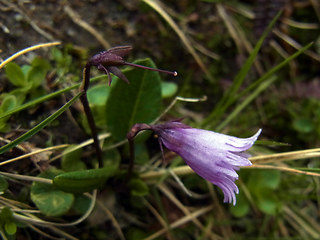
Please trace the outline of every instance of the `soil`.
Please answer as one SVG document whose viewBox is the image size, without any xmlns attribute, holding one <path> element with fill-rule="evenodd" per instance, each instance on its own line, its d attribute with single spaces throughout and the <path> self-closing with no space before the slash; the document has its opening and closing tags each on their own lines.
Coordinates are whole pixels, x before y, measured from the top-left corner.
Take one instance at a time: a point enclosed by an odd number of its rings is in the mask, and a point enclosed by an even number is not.
<svg viewBox="0 0 320 240">
<path fill-rule="evenodd" d="M 164 27 L 160 17 L 152 10 L 138 1 L 127 1 L 123 0 L 115 1 L 98 1 L 94 0 L 88 1 L 78 1 L 74 0 L 66 1 L 8 1 L 2 0 L 0 3 L 0 29 L 1 33 L 0 44 L 0 57 L 4 59 L 19 50 L 42 42 L 61 41 L 63 45 L 69 44 L 90 50 L 90 54 L 94 54 L 108 47 L 120 45 L 132 45 L 134 48 L 132 55 L 136 58 L 140 56 L 148 56 L 154 59 L 154 61 L 161 61 L 165 56 L 164 47 L 171 49 L 166 45 L 173 44 L 175 51 L 175 56 L 179 55 L 177 49 L 181 49 L 181 45 L 171 33 L 171 29 Z M 72 13 L 79 16 L 81 20 L 96 30 L 107 43 L 103 46 L 96 36 L 88 32 L 83 26 L 79 26 L 77 17 L 69 13 L 68 9 L 71 9 Z"/>
</svg>

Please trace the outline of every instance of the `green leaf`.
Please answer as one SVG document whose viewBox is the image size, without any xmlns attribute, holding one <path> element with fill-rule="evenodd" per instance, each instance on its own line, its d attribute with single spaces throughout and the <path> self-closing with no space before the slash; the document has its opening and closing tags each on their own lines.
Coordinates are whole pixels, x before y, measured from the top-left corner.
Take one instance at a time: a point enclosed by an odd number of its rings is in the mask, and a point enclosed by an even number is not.
<svg viewBox="0 0 320 240">
<path fill-rule="evenodd" d="M 259 209 L 263 212 L 267 214 L 274 215 L 280 210 L 281 205 L 277 199 L 277 198 L 274 192 L 270 189 L 264 189 L 266 190 L 262 191 L 257 199 L 256 203 Z"/>
<path fill-rule="evenodd" d="M 107 168 L 93 169 L 87 170 L 70 172 L 61 174 L 57 176 L 53 179 L 53 184 L 56 188 L 64 191 L 76 193 L 80 193 L 87 192 L 100 187 L 104 184 L 107 179 L 116 174 L 117 168 L 110 166 Z"/>
<path fill-rule="evenodd" d="M 32 68 L 28 71 L 27 76 L 27 82 L 32 85 L 32 88 L 35 88 L 41 85 L 46 76 L 47 72 L 50 68 L 50 65 L 48 61 L 39 57 L 35 57 L 37 58 L 34 58 L 31 64 Z"/>
<path fill-rule="evenodd" d="M 162 98 L 167 98 L 171 97 L 175 95 L 178 89 L 178 87 L 176 83 L 170 82 L 162 82 L 161 85 L 161 90 Z"/>
<path fill-rule="evenodd" d="M 25 76 L 27 76 L 28 72 L 29 70 L 30 72 L 31 66 L 32 65 L 22 65 L 21 68 L 22 71 Z"/>
<path fill-rule="evenodd" d="M 7 190 L 8 186 L 8 183 L 6 179 L 2 176 L 0 176 L 0 192 L 5 192 L 3 191 Z"/>
<path fill-rule="evenodd" d="M 62 215 L 68 211 L 72 206 L 74 199 L 74 194 L 64 192 L 56 189 L 54 185 L 37 182 L 33 182 L 31 189 L 31 199 L 42 213 L 47 216 L 58 216 Z M 40 174 L 39 177 L 42 177 L 51 179 L 62 172 L 61 170 L 54 170 L 52 169 L 48 171 Z"/>
<path fill-rule="evenodd" d="M 159 73 L 153 71 L 137 68 L 136 68 L 125 71 L 124 73 L 130 82 L 130 84 L 125 83 L 121 80 L 117 79 L 111 84 L 114 84 L 111 89 L 109 98 L 107 102 L 106 111 L 107 116 L 106 116 L 108 128 L 116 140 L 121 140 L 125 138 L 127 133 L 133 124 L 140 122 L 145 123 L 150 123 L 160 114 L 161 104 L 161 82 Z M 150 67 L 155 67 L 154 63 L 149 59 L 145 59 L 134 62 L 138 64 Z"/>
<path fill-rule="evenodd" d="M 3 223 L 10 221 L 13 219 L 13 214 L 10 208 L 5 206 L 5 207 L 2 208 L 0 214 L 0 222 Z"/>
<path fill-rule="evenodd" d="M 5 67 L 5 71 L 6 75 L 11 83 L 16 86 L 18 87 L 22 87 L 27 86 L 28 83 L 27 82 L 24 74 L 20 66 L 13 62 L 9 62 Z"/>
<path fill-rule="evenodd" d="M 131 179 L 129 183 L 129 187 L 131 188 L 131 193 L 134 197 L 135 196 L 141 197 L 147 195 L 149 193 L 149 189 L 146 183 L 140 179 L 136 178 L 135 179 Z"/>
<path fill-rule="evenodd" d="M 16 105 L 17 101 L 16 102 L 16 97 L 13 95 L 8 94 L 8 95 L 5 96 L 0 107 L 0 114 L 3 113 L 5 113 L 13 109 Z M 7 121 L 10 117 L 10 115 L 5 118 L 1 119 L 0 120 L 0 132 L 6 132 L 10 130 L 10 125 L 6 123 Z"/>
<path fill-rule="evenodd" d="M 248 187 L 253 190 L 258 194 L 266 189 L 276 190 L 278 187 L 280 183 L 281 177 L 281 173 L 280 171 L 272 170 L 255 170 L 250 176 L 249 182 L 248 183 Z"/>
<path fill-rule="evenodd" d="M 141 143 L 137 142 L 136 144 L 135 142 L 135 164 L 145 165 L 149 160 L 150 162 L 149 152 L 148 154 L 148 149 L 145 144 L 146 143 Z"/>
<path fill-rule="evenodd" d="M 91 199 L 83 195 L 77 195 L 74 202 L 73 207 L 74 210 L 79 214 L 84 215 L 89 208 L 91 204 Z"/>
<path fill-rule="evenodd" d="M 16 97 L 13 95 L 6 95 L 3 100 L 1 104 L 0 111 L 1 112 L 5 112 L 9 111 L 15 107 L 16 103 Z"/>
<path fill-rule="evenodd" d="M 90 104 L 95 105 L 102 106 L 106 104 L 108 97 L 110 88 L 105 84 L 100 84 L 102 85 L 97 85 L 90 88 L 89 89 L 87 92 L 87 97 Z"/>
<path fill-rule="evenodd" d="M 240 218 L 241 217 L 243 217 L 249 213 L 249 204 L 245 197 L 245 195 L 240 191 L 239 195 L 237 195 L 237 202 L 235 206 L 231 205 L 230 207 L 230 211 L 232 214 L 233 215 Z"/>
<path fill-rule="evenodd" d="M 16 107 L 19 107 L 25 100 L 26 96 L 29 92 L 31 88 L 31 86 L 24 86 L 26 87 L 17 88 L 9 92 L 11 93 L 8 94 L 15 96 L 16 100 Z M 10 109 L 9 113 L 13 110 L 15 109 L 13 108 L 14 109 Z"/>
<path fill-rule="evenodd" d="M 17 226 L 15 222 L 10 221 L 10 222 L 5 223 L 5 225 L 4 225 L 6 233 L 10 235 L 14 235 L 15 234 L 17 230 Z"/>
<path fill-rule="evenodd" d="M 110 167 L 117 168 L 119 167 L 121 160 L 121 156 L 117 148 L 114 148 L 109 150 L 105 152 L 104 151 L 103 158 L 103 166 L 106 168 Z"/>
<path fill-rule="evenodd" d="M 74 145 L 67 148 L 66 148 L 64 152 L 69 152 L 62 157 L 61 166 L 64 171 L 68 172 L 73 171 L 82 170 L 86 169 L 86 165 L 81 160 L 82 153 L 82 149 L 80 148 L 81 149 L 71 150 L 75 147 Z M 72 150 L 71 152 L 68 151 Z"/>
<path fill-rule="evenodd" d="M 57 49 L 59 48 L 53 47 L 50 52 L 54 60 L 58 62 L 61 61 L 63 61 L 63 55 L 61 51 L 62 50 Z"/>
<path fill-rule="evenodd" d="M 314 126 L 313 122 L 309 119 L 301 118 L 297 119 L 295 119 L 292 124 L 294 129 L 298 132 L 306 134 L 307 133 L 312 133 L 310 132 L 314 131 Z"/>
</svg>

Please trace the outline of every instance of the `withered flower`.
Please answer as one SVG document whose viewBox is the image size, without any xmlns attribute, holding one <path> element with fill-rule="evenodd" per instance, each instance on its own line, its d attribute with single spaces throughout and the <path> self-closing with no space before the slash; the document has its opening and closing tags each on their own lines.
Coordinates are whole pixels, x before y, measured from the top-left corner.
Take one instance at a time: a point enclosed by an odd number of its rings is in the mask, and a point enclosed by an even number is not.
<svg viewBox="0 0 320 240">
<path fill-rule="evenodd" d="M 173 76 L 177 76 L 177 72 L 165 71 L 167 70 L 156 69 L 124 61 L 123 58 L 126 55 L 132 50 L 132 46 L 117 46 L 119 47 L 114 47 L 107 50 L 99 53 L 93 56 L 89 61 L 87 65 L 90 66 L 95 66 L 100 70 L 106 73 L 108 77 L 108 83 L 110 86 L 112 79 L 110 75 L 110 71 L 112 73 L 124 81 L 128 83 L 129 83 L 128 79 L 126 77 L 121 71 L 118 67 L 118 66 L 122 66 L 126 65 L 139 68 L 155 71 L 161 72 L 173 75 Z"/>
</svg>

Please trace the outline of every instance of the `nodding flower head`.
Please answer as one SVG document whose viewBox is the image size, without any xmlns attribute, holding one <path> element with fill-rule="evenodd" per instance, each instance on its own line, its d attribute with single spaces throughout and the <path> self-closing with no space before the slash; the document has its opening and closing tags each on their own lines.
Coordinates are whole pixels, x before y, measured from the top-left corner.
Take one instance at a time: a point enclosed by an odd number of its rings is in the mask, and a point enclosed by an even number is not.
<svg viewBox="0 0 320 240">
<path fill-rule="evenodd" d="M 121 66 L 126 65 L 145 69 L 155 71 L 161 72 L 177 76 L 177 72 L 165 71 L 167 70 L 156 69 L 136 64 L 132 63 L 125 62 L 122 58 L 126 55 L 132 50 L 132 46 L 117 46 L 119 47 L 114 47 L 107 50 L 99 53 L 93 56 L 89 61 L 87 65 L 90 67 L 91 66 L 96 66 L 99 70 L 104 72 L 108 77 L 108 83 L 110 86 L 112 79 L 110 73 L 111 72 L 112 73 L 127 83 L 129 83 L 128 79 L 126 77 L 117 66 Z"/>
<path fill-rule="evenodd" d="M 224 202 L 236 204 L 236 198 L 235 194 L 238 194 L 239 190 L 235 182 L 238 178 L 237 170 L 242 166 L 250 166 L 252 163 L 247 159 L 250 155 L 243 152 L 250 148 L 257 139 L 261 132 L 261 128 L 254 136 L 247 138 L 239 138 L 218 133 L 211 131 L 193 128 L 177 121 L 174 121 L 163 124 L 155 125 L 137 124 L 131 129 L 135 132 L 129 132 L 128 139 L 133 138 L 140 130 L 153 130 L 158 136 L 159 142 L 167 148 L 181 156 L 184 160 L 198 175 L 216 185 L 224 192 Z"/>
</svg>

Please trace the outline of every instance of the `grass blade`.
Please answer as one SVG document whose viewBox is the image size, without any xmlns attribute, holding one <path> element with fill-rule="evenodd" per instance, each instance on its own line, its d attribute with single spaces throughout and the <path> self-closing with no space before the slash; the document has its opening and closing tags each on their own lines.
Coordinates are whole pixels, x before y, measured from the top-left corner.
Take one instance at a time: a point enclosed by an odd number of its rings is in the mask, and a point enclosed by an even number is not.
<svg viewBox="0 0 320 240">
<path fill-rule="evenodd" d="M 249 57 L 235 78 L 232 85 L 229 90 L 225 93 L 221 100 L 214 109 L 209 116 L 205 119 L 203 124 L 206 125 L 214 119 L 219 119 L 226 110 L 231 104 L 229 103 L 235 101 L 234 96 L 235 94 L 241 86 L 251 67 L 262 45 L 264 40 L 267 36 L 269 33 L 282 12 L 279 12 L 274 18 L 263 33 L 259 40 L 258 41 Z"/>
<path fill-rule="evenodd" d="M 263 91 L 267 89 L 277 78 L 274 76 L 263 82 L 255 89 L 255 91 L 249 95 L 246 99 L 233 110 L 228 116 L 216 129 L 216 131 L 220 131 L 231 121 L 248 105 Z"/>
<path fill-rule="evenodd" d="M 70 100 L 58 110 L 53 114 L 34 127 L 30 130 L 21 136 L 11 142 L 0 148 L 0 154 L 1 154 L 7 151 L 24 141 L 28 139 L 45 127 L 59 116 L 77 100 L 83 93 L 84 92 L 80 92 Z"/>
</svg>

